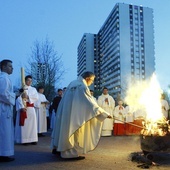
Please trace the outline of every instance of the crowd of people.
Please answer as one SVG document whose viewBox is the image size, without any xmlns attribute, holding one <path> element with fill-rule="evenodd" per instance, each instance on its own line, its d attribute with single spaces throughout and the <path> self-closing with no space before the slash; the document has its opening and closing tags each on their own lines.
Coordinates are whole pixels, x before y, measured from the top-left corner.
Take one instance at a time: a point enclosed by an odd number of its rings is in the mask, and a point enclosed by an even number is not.
<svg viewBox="0 0 170 170">
<path fill-rule="evenodd" d="M 47 100 L 44 94 L 44 87 L 40 85 L 37 89 L 31 86 L 32 84 L 32 77 L 33 76 L 29 75 L 25 77 L 25 84 L 23 88 L 19 90 L 19 94 L 16 95 L 13 91 L 13 86 L 9 76 L 13 71 L 12 60 L 2 60 L 0 63 L 0 122 L 0 162 L 6 162 L 13 161 L 15 157 L 11 157 L 14 155 L 14 144 L 16 143 L 24 145 L 36 145 L 38 141 L 38 137 L 42 137 L 47 131 L 50 126 L 50 119 L 49 121 L 50 114 L 50 110 L 51 106 L 55 108 L 51 108 L 56 112 L 56 107 L 59 101 L 55 101 L 56 98 L 54 98 L 53 105 Z"/>
<path fill-rule="evenodd" d="M 112 96 L 108 94 L 108 88 L 106 87 L 104 87 L 102 92 L 102 96 L 101 94 L 96 101 L 100 107 L 101 107 L 108 112 L 113 116 L 113 119 L 105 119 L 103 122 L 102 131 L 101 136 L 110 136 L 115 135 L 113 136 L 130 135 L 140 135 L 143 128 L 143 123 L 146 119 L 146 113 L 143 109 L 139 109 L 135 110 L 130 106 L 122 102 L 124 101 L 120 99 L 116 102 L 119 104 L 115 105 L 115 103 L 116 103 Z M 169 105 L 166 99 L 165 101 L 165 95 L 163 94 L 162 93 L 160 101 L 162 108 L 162 113 L 165 120 L 169 120 L 170 118 L 169 114 L 168 116 L 169 106 Z"/>
<path fill-rule="evenodd" d="M 38 137 L 43 137 L 49 128 L 52 129 L 51 140 L 51 148 L 53 154 L 57 154 L 62 158 L 66 160 L 74 159 L 79 160 L 85 159 L 85 157 L 81 155 L 93 150 L 97 145 L 101 136 L 139 135 L 142 127 L 142 122 L 145 118 L 146 115 L 140 110 L 133 112 L 129 106 L 125 106 L 122 100 L 119 100 L 117 106 L 114 104 L 116 103 L 112 96 L 110 95 L 107 87 L 104 87 L 101 95 L 97 98 L 94 97 L 94 91 L 89 89 L 89 87 L 93 82 L 95 78 L 94 73 L 88 71 L 84 73 L 75 80 L 70 83 L 67 88 L 58 89 L 56 97 L 51 102 L 47 100 L 44 94 L 44 87 L 40 85 L 37 89 L 31 86 L 32 84 L 32 75 L 25 76 L 25 85 L 18 96 L 13 92 L 13 86 L 9 76 L 13 72 L 12 60 L 1 60 L 0 67 L 1 70 L 0 75 L 0 162 L 8 162 L 14 160 L 14 143 L 18 143 L 24 145 L 36 145 L 38 141 Z M 168 118 L 168 114 L 169 106 L 163 95 L 161 100 L 162 106 L 162 111 L 165 117 Z M 16 119 L 13 119 L 13 110 L 15 104 L 16 106 Z"/>
<path fill-rule="evenodd" d="M 111 95 L 109 95 L 108 88 L 106 87 L 104 87 L 101 95 L 96 100 L 96 101 L 100 107 L 101 107 L 108 112 L 113 116 L 113 119 L 105 119 L 103 122 L 102 131 L 101 136 L 110 136 L 115 135 L 113 136 L 128 135 L 139 135 L 143 127 L 142 123 L 145 119 L 146 114 L 143 112 L 141 111 L 143 110 L 132 111 L 128 105 L 125 105 L 121 99 L 119 100 L 117 105 L 114 104 L 116 103 L 115 101 Z"/>
</svg>

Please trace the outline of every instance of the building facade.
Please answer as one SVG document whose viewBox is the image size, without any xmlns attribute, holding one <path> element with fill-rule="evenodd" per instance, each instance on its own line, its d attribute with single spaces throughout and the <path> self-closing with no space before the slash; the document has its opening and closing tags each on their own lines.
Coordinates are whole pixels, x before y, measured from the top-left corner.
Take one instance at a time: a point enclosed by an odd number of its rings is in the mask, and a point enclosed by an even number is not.
<svg viewBox="0 0 170 170">
<path fill-rule="evenodd" d="M 115 99 L 118 95 L 123 98 L 127 89 L 129 84 L 134 83 L 137 81 L 143 81 L 151 77 L 151 76 L 155 70 L 154 42 L 153 10 L 151 8 L 121 3 L 117 3 L 102 26 L 97 34 L 93 36 L 94 44 L 83 43 L 82 47 L 83 37 L 80 43 L 78 49 L 78 76 L 80 72 L 80 62 L 83 66 L 83 61 L 88 60 L 85 67 L 83 71 L 88 70 L 92 71 L 96 74 L 96 79 L 94 83 L 94 90 L 101 90 L 105 85 L 109 90 Z M 83 55 L 79 52 L 86 48 L 87 52 Z M 89 54 L 88 50 L 90 47 L 86 47 L 91 45 L 91 52 L 93 51 L 93 54 Z M 88 63 L 91 63 L 88 67 Z M 89 67 L 93 67 L 92 69 Z"/>
<path fill-rule="evenodd" d="M 78 49 L 78 61 L 77 68 L 78 76 L 82 74 L 85 71 L 91 71 L 97 75 L 98 75 L 97 70 L 96 68 L 98 64 L 96 63 L 97 61 L 97 51 L 96 46 L 97 48 L 96 39 L 96 34 L 85 33 L 82 38 L 79 44 Z M 98 83 L 97 82 L 97 76 L 94 83 L 95 84 L 91 86 L 92 89 L 96 88 Z"/>
</svg>

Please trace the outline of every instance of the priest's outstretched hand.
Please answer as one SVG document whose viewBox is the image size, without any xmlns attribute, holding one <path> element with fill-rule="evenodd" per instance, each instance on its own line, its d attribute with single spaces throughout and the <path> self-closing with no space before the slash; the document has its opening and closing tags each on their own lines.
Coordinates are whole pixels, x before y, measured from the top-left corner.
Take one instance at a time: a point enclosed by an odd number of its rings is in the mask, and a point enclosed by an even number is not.
<svg viewBox="0 0 170 170">
<path fill-rule="evenodd" d="M 109 114 L 107 118 L 111 119 L 114 118 L 110 115 Z"/>
</svg>

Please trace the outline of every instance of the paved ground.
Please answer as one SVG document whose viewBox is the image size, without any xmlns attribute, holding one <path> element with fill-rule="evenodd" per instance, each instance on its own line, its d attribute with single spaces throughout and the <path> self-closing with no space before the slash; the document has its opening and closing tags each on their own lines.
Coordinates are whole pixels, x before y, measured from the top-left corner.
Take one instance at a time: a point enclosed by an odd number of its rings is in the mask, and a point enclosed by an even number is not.
<svg viewBox="0 0 170 170">
<path fill-rule="evenodd" d="M 57 170 L 55 169 L 62 170 L 74 170 L 78 169 L 83 170 L 123 170 L 139 170 L 140 168 L 136 166 L 141 164 L 136 162 L 132 162 L 130 158 L 131 153 L 137 152 L 141 152 L 140 145 L 140 141 L 139 136 L 133 136 L 113 137 L 115 136 L 109 137 L 102 137 L 96 149 L 92 151 L 85 155 L 87 159 L 78 161 L 64 161 L 60 158 L 56 156 L 51 154 L 50 143 L 50 132 L 44 137 L 40 137 L 39 140 L 38 145 L 31 145 L 27 146 L 19 145 L 15 145 L 15 161 L 7 163 L 0 163 L 0 170 Z M 162 165 L 158 166 L 151 166 L 150 169 L 155 170 L 169 170 L 170 166 L 170 154 L 163 154 L 158 156 L 157 157 L 157 161 Z"/>
</svg>

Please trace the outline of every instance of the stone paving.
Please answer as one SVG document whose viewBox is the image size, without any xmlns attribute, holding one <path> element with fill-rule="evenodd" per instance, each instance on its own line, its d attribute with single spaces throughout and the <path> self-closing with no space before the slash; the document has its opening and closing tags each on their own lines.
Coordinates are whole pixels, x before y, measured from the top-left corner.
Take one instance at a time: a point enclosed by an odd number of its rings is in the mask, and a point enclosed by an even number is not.
<svg viewBox="0 0 170 170">
<path fill-rule="evenodd" d="M 132 162 L 130 157 L 131 153 L 137 152 L 141 152 L 140 145 L 140 140 L 139 136 L 123 136 L 101 137 L 100 141 L 96 149 L 86 154 L 86 159 L 77 161 L 66 161 L 55 155 L 51 154 L 50 143 L 50 132 L 48 132 L 45 137 L 39 137 L 38 145 L 30 145 L 26 146 L 22 145 L 15 145 L 15 161 L 6 163 L 0 163 L 0 170 L 57 170 L 98 170 L 139 170 L 138 163 L 136 162 Z M 162 159 L 160 166 L 151 166 L 150 169 L 155 170 L 169 170 L 170 166 L 170 156 L 169 154 L 165 156 L 159 157 L 159 161 Z"/>
</svg>

